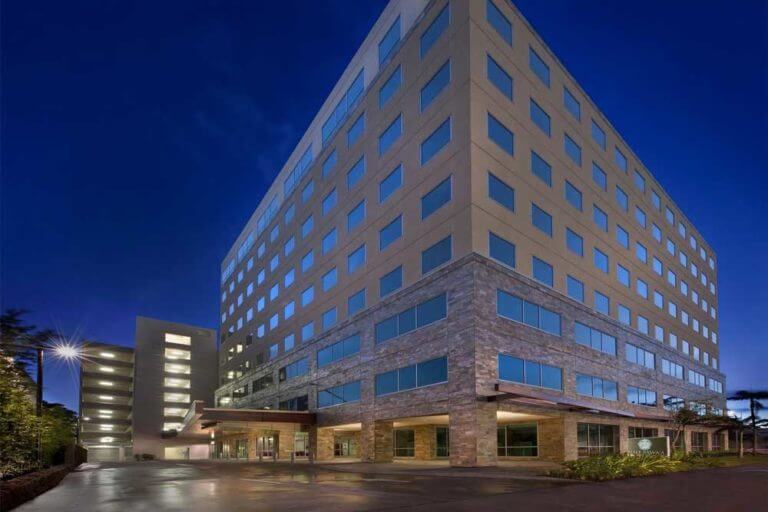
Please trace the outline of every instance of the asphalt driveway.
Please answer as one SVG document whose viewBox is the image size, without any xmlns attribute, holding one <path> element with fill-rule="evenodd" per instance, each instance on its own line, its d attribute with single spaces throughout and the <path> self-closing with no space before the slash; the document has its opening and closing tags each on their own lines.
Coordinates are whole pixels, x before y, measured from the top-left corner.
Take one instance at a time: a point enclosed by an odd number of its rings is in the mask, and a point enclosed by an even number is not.
<svg viewBox="0 0 768 512">
<path fill-rule="evenodd" d="M 449 468 L 421 469 L 394 467 L 288 464 L 189 461 L 85 465 L 65 478 L 61 485 L 17 509 L 21 512 L 122 512 L 129 510 L 196 512 L 228 511 L 334 511 L 408 509 L 428 511 L 443 510 L 556 510 L 579 511 L 589 510 L 630 512 L 644 510 L 686 512 L 768 510 L 768 466 L 709 470 L 597 484 L 576 483 L 532 476 L 528 473 L 501 469 L 455 470 Z"/>
</svg>

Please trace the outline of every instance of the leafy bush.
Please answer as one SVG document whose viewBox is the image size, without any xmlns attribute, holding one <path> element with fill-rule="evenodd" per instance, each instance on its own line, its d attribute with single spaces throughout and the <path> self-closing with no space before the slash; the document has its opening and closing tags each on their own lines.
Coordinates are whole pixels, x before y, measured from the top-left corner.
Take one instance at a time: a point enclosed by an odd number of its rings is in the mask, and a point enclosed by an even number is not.
<svg viewBox="0 0 768 512">
<path fill-rule="evenodd" d="M 682 462 L 660 455 L 628 454 L 611 454 L 604 456 L 596 456 L 563 463 L 564 469 L 549 473 L 554 476 L 583 480 L 600 481 L 668 473 L 676 470 Z"/>
</svg>

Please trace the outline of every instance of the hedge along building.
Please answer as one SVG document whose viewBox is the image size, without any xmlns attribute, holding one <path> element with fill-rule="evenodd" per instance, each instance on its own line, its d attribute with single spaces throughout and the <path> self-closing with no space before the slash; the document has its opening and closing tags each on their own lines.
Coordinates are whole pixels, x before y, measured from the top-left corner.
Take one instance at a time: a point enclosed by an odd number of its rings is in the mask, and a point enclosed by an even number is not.
<svg viewBox="0 0 768 512">
<path fill-rule="evenodd" d="M 715 254 L 513 5 L 501 0 L 471 1 L 390 1 L 222 264 L 220 380 L 215 406 L 230 409 L 304 410 L 315 414 L 313 422 L 292 424 L 292 431 L 304 431 L 317 458 L 352 457 L 369 461 L 444 458 L 454 465 L 491 465 L 505 459 L 564 460 L 587 454 L 626 450 L 628 436 L 664 435 L 671 412 L 682 404 L 722 413 L 724 377 L 719 368 Z M 214 420 L 207 423 L 220 456 L 246 455 L 269 450 L 270 438 L 290 453 L 295 436 L 283 436 L 266 422 L 223 431 Z M 727 441 L 705 429 L 695 430 L 686 443 L 689 449 L 722 448 Z M 184 428 L 198 428 L 202 423 L 189 416 Z"/>
</svg>

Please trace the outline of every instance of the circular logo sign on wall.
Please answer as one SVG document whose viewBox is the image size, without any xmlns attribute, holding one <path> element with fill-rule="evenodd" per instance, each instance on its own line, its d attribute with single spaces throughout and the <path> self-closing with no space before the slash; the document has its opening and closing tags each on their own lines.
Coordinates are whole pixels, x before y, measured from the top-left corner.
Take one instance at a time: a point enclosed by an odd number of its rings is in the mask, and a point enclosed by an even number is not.
<svg viewBox="0 0 768 512">
<path fill-rule="evenodd" d="M 652 445 L 652 441 L 649 439 L 640 439 L 638 442 L 638 448 L 641 450 L 646 451 L 651 449 Z"/>
</svg>

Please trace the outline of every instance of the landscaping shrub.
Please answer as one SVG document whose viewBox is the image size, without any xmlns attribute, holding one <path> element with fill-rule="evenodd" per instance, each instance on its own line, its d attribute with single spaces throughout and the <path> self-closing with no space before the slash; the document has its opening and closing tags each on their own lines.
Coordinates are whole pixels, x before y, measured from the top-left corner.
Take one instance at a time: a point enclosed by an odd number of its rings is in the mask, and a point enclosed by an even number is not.
<svg viewBox="0 0 768 512">
<path fill-rule="evenodd" d="M 551 476 L 556 476 L 582 480 L 601 481 L 667 473 L 676 470 L 682 462 L 660 455 L 626 454 L 612 454 L 604 456 L 596 456 L 563 463 L 564 469 L 552 472 Z"/>
</svg>

